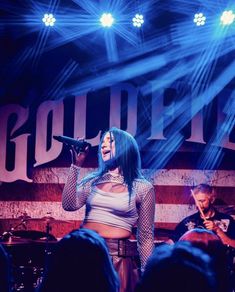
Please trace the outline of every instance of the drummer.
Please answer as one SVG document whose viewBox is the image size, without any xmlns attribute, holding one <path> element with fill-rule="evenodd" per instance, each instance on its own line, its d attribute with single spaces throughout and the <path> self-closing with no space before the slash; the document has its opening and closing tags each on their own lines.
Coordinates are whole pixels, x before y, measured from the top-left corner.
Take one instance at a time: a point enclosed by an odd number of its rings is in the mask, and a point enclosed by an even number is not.
<svg viewBox="0 0 235 292">
<path fill-rule="evenodd" d="M 224 244 L 233 248 L 235 248 L 235 221 L 230 215 L 223 213 L 219 212 L 214 206 L 215 198 L 215 194 L 213 188 L 207 184 L 200 184 L 193 188 L 192 192 L 198 211 L 198 212 L 185 218 L 177 225 L 171 238 L 174 242 L 179 240 L 182 235 L 189 230 L 196 228 L 205 228 L 212 231 L 217 234 L 223 243 Z"/>
</svg>

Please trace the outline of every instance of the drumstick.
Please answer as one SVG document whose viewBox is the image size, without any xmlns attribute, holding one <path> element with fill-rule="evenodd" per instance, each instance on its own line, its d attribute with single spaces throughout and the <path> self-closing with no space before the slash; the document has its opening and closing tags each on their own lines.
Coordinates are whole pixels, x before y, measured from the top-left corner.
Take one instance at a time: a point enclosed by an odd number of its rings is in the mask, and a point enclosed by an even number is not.
<svg viewBox="0 0 235 292">
<path fill-rule="evenodd" d="M 196 206 L 197 206 L 202 218 L 205 220 L 207 220 L 204 214 L 202 209 L 201 208 L 199 203 L 198 202 L 192 189 L 191 188 L 191 193 L 194 199 Z"/>
</svg>

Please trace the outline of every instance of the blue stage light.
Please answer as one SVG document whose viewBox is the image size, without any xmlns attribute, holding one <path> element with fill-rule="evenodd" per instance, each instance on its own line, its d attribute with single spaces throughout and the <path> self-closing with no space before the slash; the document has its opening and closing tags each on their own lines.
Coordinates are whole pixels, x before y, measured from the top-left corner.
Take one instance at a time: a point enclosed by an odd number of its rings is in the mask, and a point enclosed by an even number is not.
<svg viewBox="0 0 235 292">
<path fill-rule="evenodd" d="M 44 22 L 45 26 L 54 26 L 54 24 L 56 20 L 54 16 L 52 15 L 54 14 L 44 14 L 44 16 L 42 20 Z"/>
<path fill-rule="evenodd" d="M 114 22 L 114 19 L 111 13 L 103 13 L 100 19 L 101 25 L 104 27 L 111 27 Z"/>
<path fill-rule="evenodd" d="M 132 18 L 133 26 L 138 27 L 140 28 L 143 24 L 144 23 L 144 19 L 143 15 L 139 14 L 136 14 L 134 18 L 133 19 Z"/>
<path fill-rule="evenodd" d="M 228 10 L 223 12 L 221 17 L 220 19 L 222 24 L 225 25 L 229 25 L 233 23 L 235 18 L 235 15 L 232 10 Z"/>
<path fill-rule="evenodd" d="M 194 16 L 194 21 L 193 19 L 194 23 L 198 26 L 202 26 L 205 25 L 206 19 L 206 17 L 202 14 L 204 13 L 196 13 Z"/>
</svg>

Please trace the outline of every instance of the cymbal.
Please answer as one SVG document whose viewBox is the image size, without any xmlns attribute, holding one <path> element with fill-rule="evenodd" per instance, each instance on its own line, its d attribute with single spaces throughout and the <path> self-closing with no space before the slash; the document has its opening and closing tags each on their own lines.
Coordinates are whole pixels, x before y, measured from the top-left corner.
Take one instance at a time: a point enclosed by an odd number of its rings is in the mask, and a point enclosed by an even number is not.
<svg viewBox="0 0 235 292">
<path fill-rule="evenodd" d="M 13 245 L 26 244 L 45 243 L 52 243 L 57 242 L 57 240 L 55 236 L 50 233 L 45 232 L 36 230 L 15 230 L 8 232 L 4 232 L 0 238 L 0 243 L 4 244 L 5 245 Z"/>
<path fill-rule="evenodd" d="M 29 215 L 22 215 L 18 217 L 17 218 L 17 219 L 26 220 L 32 217 L 28 216 Z"/>
<path fill-rule="evenodd" d="M 19 242 L 13 241 L 15 242 L 0 242 L 3 246 L 13 246 L 11 247 L 18 246 L 27 246 L 33 243 L 31 242 Z"/>
<path fill-rule="evenodd" d="M 71 222 L 66 220 L 56 219 L 50 216 L 45 216 L 41 218 L 33 218 L 29 216 L 29 218 L 27 218 L 23 221 L 29 222 L 30 221 L 35 221 L 49 223 L 67 223 L 71 224 Z"/>
<path fill-rule="evenodd" d="M 48 223 L 67 223 L 71 224 L 71 222 L 67 220 L 56 219 L 53 217 L 49 216 L 45 216 L 41 218 L 42 220 Z"/>
<path fill-rule="evenodd" d="M 31 244 L 32 242 L 32 240 L 30 239 L 22 238 L 14 236 L 9 237 L 7 240 L 4 240 L 0 241 L 1 244 L 9 246 L 18 245 Z"/>
</svg>

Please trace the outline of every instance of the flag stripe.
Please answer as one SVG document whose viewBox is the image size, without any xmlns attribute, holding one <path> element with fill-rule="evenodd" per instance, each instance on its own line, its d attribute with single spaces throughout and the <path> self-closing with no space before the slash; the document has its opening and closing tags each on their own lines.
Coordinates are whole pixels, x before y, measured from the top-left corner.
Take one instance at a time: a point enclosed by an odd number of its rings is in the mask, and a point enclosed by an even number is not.
<svg viewBox="0 0 235 292">
<path fill-rule="evenodd" d="M 60 238 L 71 230 L 79 227 L 84 217 L 84 207 L 80 210 L 73 212 L 67 212 L 62 209 L 61 202 L 62 191 L 68 175 L 68 168 L 37 168 L 32 172 L 33 183 L 19 181 L 12 183 L 2 183 L 0 186 L 0 232 L 6 231 L 22 222 L 17 218 L 25 212 L 31 217 L 36 219 L 27 222 L 27 229 L 45 231 L 45 221 L 41 219 L 45 216 L 51 216 L 58 221 L 51 221 L 52 232 L 55 236 Z M 164 169 L 153 172 L 148 169 L 144 169 L 144 175 L 154 184 L 156 195 L 156 203 L 155 224 L 156 230 L 162 229 L 166 229 L 166 233 L 175 227 L 180 220 L 196 211 L 190 192 L 190 188 L 197 183 L 209 183 L 214 186 L 215 192 L 217 197 L 216 203 L 220 209 L 232 215 L 235 215 L 235 171 L 226 170 L 208 171 L 200 170 L 180 169 L 168 170 Z M 94 168 L 81 168 L 80 177 L 82 177 L 94 170 Z M 60 220 L 69 221 L 64 222 Z"/>
<path fill-rule="evenodd" d="M 46 222 L 42 220 L 34 221 L 29 221 L 24 225 L 19 225 L 22 221 L 18 219 L 7 219 L 0 219 L 0 224 L 2 233 L 9 231 L 13 231 L 15 226 L 19 226 L 14 230 L 28 230 L 29 232 L 32 230 L 34 231 L 47 232 L 47 226 Z M 69 223 L 58 222 L 56 221 L 51 221 L 49 225 L 50 227 L 50 234 L 54 235 L 58 239 L 62 238 L 66 234 L 75 229 L 79 228 L 83 221 L 77 220 L 70 220 Z M 155 223 L 155 240 L 167 240 L 172 233 L 172 231 L 175 227 L 177 223 Z M 131 237 L 135 239 L 135 231 Z"/>
<path fill-rule="evenodd" d="M 150 179 L 154 185 L 163 185 L 188 186 L 192 186 L 203 182 L 208 183 L 214 186 L 220 186 L 235 187 L 235 170 L 206 170 L 184 169 L 163 169 L 155 171 L 148 169 L 143 169 L 143 173 L 146 177 Z M 62 168 L 39 168 L 35 169 L 32 173 L 32 178 L 33 182 L 39 184 L 43 183 L 58 184 L 64 184 L 67 178 L 69 169 L 60 167 Z M 81 168 L 80 173 L 80 177 L 83 177 L 87 174 L 95 170 L 94 168 Z"/>
<path fill-rule="evenodd" d="M 64 184 L 49 184 L 42 183 L 38 184 L 34 183 L 13 183 L 9 184 L 5 184 L 0 187 L 0 195 L 1 201 L 18 201 L 22 200 L 26 201 L 57 202 L 61 202 L 61 198 Z M 155 185 L 156 199 L 156 204 L 194 204 L 193 200 L 191 196 L 190 187 L 186 186 L 177 186 L 171 185 L 165 186 L 159 185 Z M 216 200 L 217 204 L 224 205 L 230 205 L 235 204 L 235 188 L 231 187 L 216 187 L 214 188 L 217 199 Z"/>
<path fill-rule="evenodd" d="M 25 212 L 33 218 L 41 218 L 48 215 L 48 214 L 54 218 L 60 220 L 83 220 L 85 208 L 83 206 L 81 209 L 72 212 L 64 211 L 60 202 L 41 202 L 19 201 L 0 201 L 1 215 L 1 219 L 12 218 L 17 218 Z M 155 215 L 155 222 L 171 222 L 176 223 L 186 216 L 190 215 L 196 211 L 195 205 L 179 204 L 156 204 Z"/>
<path fill-rule="evenodd" d="M 18 201 L 8 201 L 4 202 L 0 202 L 1 214 L 0 224 L 1 228 L 1 233 L 8 230 L 22 222 L 18 217 L 22 216 L 25 211 L 29 217 L 33 217 L 25 223 L 28 230 L 37 230 L 44 231 L 46 228 L 46 222 L 43 218 L 46 216 L 54 217 L 55 221 L 49 221 L 53 231 L 53 235 L 60 238 L 71 230 L 79 227 L 84 217 L 84 208 L 74 212 L 67 212 L 62 209 L 61 203 L 57 202 L 40 202 Z M 179 221 L 180 221 L 186 216 L 190 215 L 196 211 L 195 206 L 189 205 L 167 204 L 157 204 L 155 214 L 155 228 L 173 229 Z"/>
<path fill-rule="evenodd" d="M 72 212 L 68 212 L 63 210 L 60 202 L 40 202 L 18 201 L 7 201 L 3 202 L 0 202 L 1 216 L 2 219 L 17 219 L 20 215 L 21 217 L 24 212 L 33 219 L 29 220 L 30 224 L 27 228 L 38 229 L 40 227 L 39 220 L 37 220 L 46 216 L 50 216 L 57 220 L 62 220 L 71 221 L 73 225 L 66 223 L 67 232 L 75 227 L 73 222 L 79 222 L 83 221 L 85 208 L 84 207 L 77 211 Z M 155 221 L 157 224 L 163 222 L 167 222 L 176 223 L 182 219 L 185 216 L 194 212 L 195 210 L 194 206 L 188 205 L 167 204 L 167 205 L 162 204 L 160 205 L 156 204 Z M 61 237 L 65 227 L 61 230 L 61 226 L 54 231 L 57 237 Z M 44 224 L 41 222 L 42 226 Z"/>
</svg>

